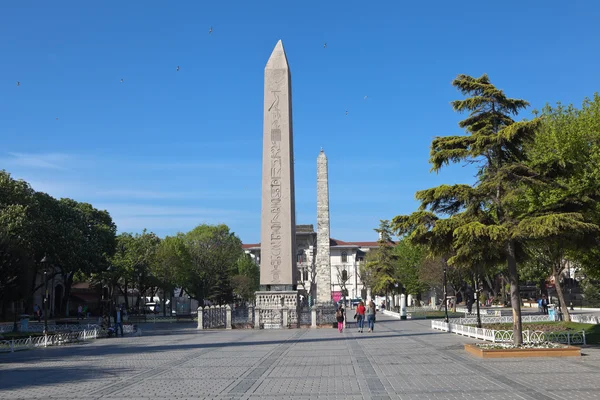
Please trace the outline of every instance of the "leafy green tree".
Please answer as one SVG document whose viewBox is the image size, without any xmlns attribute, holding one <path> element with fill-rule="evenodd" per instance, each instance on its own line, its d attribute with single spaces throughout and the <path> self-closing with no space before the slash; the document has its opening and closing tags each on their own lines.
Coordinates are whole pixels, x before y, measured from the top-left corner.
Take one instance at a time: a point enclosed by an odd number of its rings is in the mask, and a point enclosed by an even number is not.
<svg viewBox="0 0 600 400">
<path fill-rule="evenodd" d="M 233 291 L 234 294 L 245 301 L 250 302 L 254 299 L 255 292 L 259 290 L 260 284 L 260 269 L 256 262 L 252 258 L 249 254 L 242 254 L 237 263 L 237 269 L 231 279 Z"/>
<path fill-rule="evenodd" d="M 6 282 L 19 282 L 19 290 L 12 290 L 11 300 L 25 299 L 26 309 L 30 308 L 33 293 L 45 285 L 38 279 L 42 272 L 40 262 L 45 256 L 50 270 L 46 276 L 48 281 L 57 275 L 61 275 L 65 284 L 65 290 L 62 303 L 56 311 L 59 315 L 67 312 L 69 293 L 74 278 L 77 274 L 88 275 L 107 266 L 108 259 L 114 250 L 115 225 L 107 212 L 94 209 L 91 205 L 68 199 L 58 200 L 44 193 L 34 191 L 26 182 L 13 180 L 8 173 L 0 171 L 0 265 L 3 270 L 0 274 Z"/>
<path fill-rule="evenodd" d="M 204 300 L 209 300 L 223 304 L 233 301 L 233 290 L 231 280 L 237 270 L 237 262 L 243 253 L 241 240 L 225 225 L 210 225 L 204 224 L 198 226 L 184 235 L 184 240 L 189 253 L 191 261 L 188 267 L 183 271 L 181 284 L 185 291 L 202 304 Z"/>
<path fill-rule="evenodd" d="M 419 271 L 425 262 L 426 256 L 426 252 L 424 248 L 413 244 L 406 238 L 402 238 L 393 249 L 393 253 L 396 259 L 396 266 L 395 277 L 402 285 L 407 293 L 417 296 L 428 289 L 428 285 L 420 279 Z"/>
<path fill-rule="evenodd" d="M 237 269 L 235 275 L 231 277 L 232 283 L 233 293 L 248 302 L 253 301 L 255 292 L 259 290 L 260 284 L 260 271 L 259 267 L 249 254 L 244 254 L 237 260 Z"/>
<path fill-rule="evenodd" d="M 142 234 L 137 234 L 123 233 L 118 236 L 116 242 L 116 250 L 111 260 L 111 263 L 115 271 L 110 275 L 117 278 L 115 283 L 129 306 L 128 293 L 130 288 L 134 287 L 138 289 L 138 293 L 136 304 L 138 308 L 141 306 L 141 297 L 146 291 L 150 287 L 156 286 L 156 280 L 151 271 L 151 266 L 155 264 L 155 258 L 161 240 L 154 233 L 143 230 Z"/>
<path fill-rule="evenodd" d="M 71 255 L 61 249 L 59 261 L 55 265 L 60 271 L 65 285 L 65 289 L 61 307 L 66 315 L 68 309 L 68 302 L 75 277 L 80 276 L 88 277 L 107 268 L 111 258 L 115 251 L 116 239 L 116 226 L 108 212 L 96 209 L 91 204 L 78 202 L 71 199 L 60 199 L 59 206 L 62 211 L 60 219 L 63 224 L 60 231 L 63 245 L 70 246 Z"/>
<path fill-rule="evenodd" d="M 31 204 L 34 192 L 26 182 L 14 180 L 7 172 L 0 170 L 0 302 L 2 306 L 2 317 L 6 318 L 6 307 L 9 299 L 14 300 L 20 300 L 25 298 L 29 290 L 28 283 L 31 279 L 30 275 L 32 271 L 31 266 L 34 261 L 26 248 L 28 231 L 28 209 Z"/>
<path fill-rule="evenodd" d="M 597 93 L 593 99 L 585 99 L 580 110 L 571 105 L 566 107 L 559 103 L 556 107 L 546 106 L 540 112 L 542 123 L 533 141 L 527 144 L 528 165 L 540 175 L 552 180 L 552 184 L 528 186 L 522 197 L 526 202 L 530 218 L 521 223 L 521 230 L 526 230 L 530 237 L 537 239 L 530 242 L 528 251 L 545 267 L 545 274 L 554 278 L 556 289 L 560 301 L 564 320 L 570 320 L 568 306 L 562 290 L 562 278 L 571 260 L 577 262 L 586 259 L 585 253 L 599 245 L 600 217 L 598 202 L 600 195 L 600 97 Z"/>
<path fill-rule="evenodd" d="M 163 290 L 163 314 L 166 315 L 166 300 L 167 296 L 172 297 L 175 289 L 179 286 L 182 279 L 182 272 L 188 269 L 191 262 L 191 258 L 185 243 L 183 234 L 179 234 L 175 236 L 168 236 L 163 239 L 158 246 L 154 260 L 150 267 L 152 276 L 156 277 L 158 284 Z"/>
</svg>

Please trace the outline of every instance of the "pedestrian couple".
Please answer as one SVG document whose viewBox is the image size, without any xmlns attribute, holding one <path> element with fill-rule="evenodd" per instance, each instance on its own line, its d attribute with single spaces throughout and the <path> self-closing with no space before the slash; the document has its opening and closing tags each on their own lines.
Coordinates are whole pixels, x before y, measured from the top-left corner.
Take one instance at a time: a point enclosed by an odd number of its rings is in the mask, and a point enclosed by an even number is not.
<svg viewBox="0 0 600 400">
<path fill-rule="evenodd" d="M 372 300 L 366 305 L 361 301 L 357 307 L 355 315 L 355 319 L 357 320 L 358 332 L 363 332 L 365 319 L 366 318 L 368 326 L 368 332 L 373 332 L 374 328 L 376 309 L 374 302 Z"/>
</svg>

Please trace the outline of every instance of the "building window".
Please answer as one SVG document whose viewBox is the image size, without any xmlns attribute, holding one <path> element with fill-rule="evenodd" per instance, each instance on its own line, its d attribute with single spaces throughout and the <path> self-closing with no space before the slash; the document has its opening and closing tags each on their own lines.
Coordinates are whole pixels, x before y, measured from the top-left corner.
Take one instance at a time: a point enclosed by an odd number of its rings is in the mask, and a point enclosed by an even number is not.
<svg viewBox="0 0 600 400">
<path fill-rule="evenodd" d="M 304 253 L 303 251 L 299 251 L 297 255 L 297 262 L 300 263 L 304 262 Z"/>
<path fill-rule="evenodd" d="M 342 252 L 341 257 L 341 261 L 342 263 L 346 263 L 348 258 L 347 254 L 346 252 Z"/>
<path fill-rule="evenodd" d="M 303 282 L 304 280 L 305 282 L 309 280 L 308 275 L 308 268 L 304 268 L 302 271 L 303 278 Z"/>
</svg>

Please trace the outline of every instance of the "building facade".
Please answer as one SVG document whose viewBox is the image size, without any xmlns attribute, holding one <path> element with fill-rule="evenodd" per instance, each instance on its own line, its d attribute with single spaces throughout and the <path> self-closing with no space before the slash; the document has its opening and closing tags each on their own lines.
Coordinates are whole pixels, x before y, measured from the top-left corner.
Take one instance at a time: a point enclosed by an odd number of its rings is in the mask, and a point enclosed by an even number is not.
<svg viewBox="0 0 600 400">
<path fill-rule="evenodd" d="M 363 284 L 360 277 L 360 265 L 365 262 L 366 255 L 370 250 L 378 247 L 378 242 L 348 242 L 336 239 L 330 237 L 329 244 L 331 291 L 331 300 L 336 302 L 345 296 L 348 300 L 358 298 L 365 299 L 370 298 L 370 294 Z M 298 270 L 296 278 L 297 287 L 304 301 L 314 303 L 312 296 L 315 291 L 316 283 L 317 234 L 314 229 L 313 225 L 296 225 L 296 242 L 297 266 Z M 244 251 L 252 257 L 256 263 L 260 265 L 260 244 L 243 244 Z"/>
</svg>

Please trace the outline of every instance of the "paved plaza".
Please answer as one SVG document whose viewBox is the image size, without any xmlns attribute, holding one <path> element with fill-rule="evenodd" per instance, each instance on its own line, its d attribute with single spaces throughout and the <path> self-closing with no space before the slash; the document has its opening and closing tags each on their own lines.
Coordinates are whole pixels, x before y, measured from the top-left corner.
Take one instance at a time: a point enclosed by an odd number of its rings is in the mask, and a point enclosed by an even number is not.
<svg viewBox="0 0 600 400">
<path fill-rule="evenodd" d="M 197 331 L 191 323 L 147 325 L 141 337 L 103 339 L 82 344 L 4 354 L 0 354 L 0 399 L 64 398 L 101 399 L 371 399 L 590 399 L 600 398 L 600 349 L 585 349 L 585 356 L 579 358 L 480 360 L 467 355 L 461 346 L 474 340 L 450 334 L 431 330 L 429 321 L 399 321 L 379 316 L 375 333 L 358 333 L 352 327 L 340 335 L 336 329 Z"/>
</svg>

